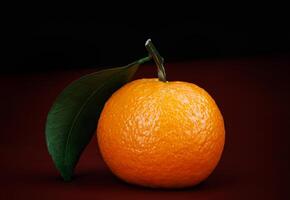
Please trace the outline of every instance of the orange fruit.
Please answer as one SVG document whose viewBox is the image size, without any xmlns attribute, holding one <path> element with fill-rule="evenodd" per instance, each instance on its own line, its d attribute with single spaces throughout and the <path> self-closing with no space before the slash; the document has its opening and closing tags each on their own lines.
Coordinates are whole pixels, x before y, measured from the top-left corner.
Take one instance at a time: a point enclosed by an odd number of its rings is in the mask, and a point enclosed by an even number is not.
<svg viewBox="0 0 290 200">
<path fill-rule="evenodd" d="M 98 142 L 101 153 L 106 163 L 115 175 L 127 182 L 144 186 L 170 188 L 178 188 L 196 185 L 208 177 L 212 172 L 220 159 L 224 147 L 225 135 L 224 123 L 223 118 L 215 102 L 206 91 L 192 83 L 180 82 L 162 82 L 155 79 L 140 79 L 127 84 L 115 92 L 106 103 L 99 119 L 97 131 Z"/>
</svg>

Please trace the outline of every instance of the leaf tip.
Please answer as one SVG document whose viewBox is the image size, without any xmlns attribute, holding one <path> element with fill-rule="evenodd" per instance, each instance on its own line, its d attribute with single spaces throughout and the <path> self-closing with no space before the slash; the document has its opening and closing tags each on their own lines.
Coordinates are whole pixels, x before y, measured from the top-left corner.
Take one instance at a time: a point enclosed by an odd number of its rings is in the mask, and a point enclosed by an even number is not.
<svg viewBox="0 0 290 200">
<path fill-rule="evenodd" d="M 65 173 L 61 173 L 61 175 L 64 181 L 66 182 L 70 182 L 72 179 L 72 175 L 70 174 Z"/>
</svg>

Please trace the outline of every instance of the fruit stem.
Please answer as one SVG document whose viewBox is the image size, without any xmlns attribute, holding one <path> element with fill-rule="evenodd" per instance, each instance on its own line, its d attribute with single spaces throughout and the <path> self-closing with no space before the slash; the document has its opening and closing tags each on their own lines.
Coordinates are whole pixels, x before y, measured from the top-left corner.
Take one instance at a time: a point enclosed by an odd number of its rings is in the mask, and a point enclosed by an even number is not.
<svg viewBox="0 0 290 200">
<path fill-rule="evenodd" d="M 166 82 L 166 76 L 165 69 L 163 63 L 164 65 L 164 58 L 160 56 L 159 52 L 157 50 L 153 44 L 151 40 L 152 39 L 148 39 L 145 44 L 145 46 L 148 52 L 149 52 L 149 56 L 153 58 L 158 69 L 158 77 L 160 81 Z"/>
</svg>

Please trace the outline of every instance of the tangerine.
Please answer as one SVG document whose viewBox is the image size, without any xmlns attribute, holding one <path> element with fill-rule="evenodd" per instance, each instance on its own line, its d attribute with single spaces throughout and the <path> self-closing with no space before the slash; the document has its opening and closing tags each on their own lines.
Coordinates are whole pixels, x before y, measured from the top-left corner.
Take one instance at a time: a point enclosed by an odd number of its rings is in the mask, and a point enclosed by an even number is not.
<svg viewBox="0 0 290 200">
<path fill-rule="evenodd" d="M 213 171 L 220 159 L 223 150 L 225 139 L 225 131 L 223 117 L 218 107 L 213 99 L 206 91 L 194 84 L 185 82 L 163 82 L 156 79 L 139 79 L 125 85 L 114 93 L 105 104 L 98 122 L 97 134 L 100 151 L 104 160 L 114 174 L 120 178 L 127 182 L 144 186 L 168 188 L 178 188 L 192 186 L 197 184 L 206 179 Z"/>
</svg>

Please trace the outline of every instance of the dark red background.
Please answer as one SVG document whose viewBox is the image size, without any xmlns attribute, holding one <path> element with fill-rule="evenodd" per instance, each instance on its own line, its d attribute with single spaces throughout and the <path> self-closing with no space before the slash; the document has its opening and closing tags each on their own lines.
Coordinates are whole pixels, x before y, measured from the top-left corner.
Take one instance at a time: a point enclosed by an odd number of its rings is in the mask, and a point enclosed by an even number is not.
<svg viewBox="0 0 290 200">
<path fill-rule="evenodd" d="M 289 56 L 274 57 L 256 57 L 240 59 L 214 60 L 208 61 L 204 60 L 179 63 L 170 63 L 166 64 L 168 79 L 192 82 L 204 88 L 213 96 L 220 108 L 225 120 L 226 130 L 226 143 L 223 156 L 218 166 L 212 175 L 204 182 L 196 187 L 180 190 L 170 190 L 148 189 L 127 184 L 114 177 L 105 165 L 98 152 L 96 138 L 89 145 L 77 166 L 75 179 L 71 183 L 66 183 L 61 180 L 48 154 L 45 143 L 44 128 L 47 113 L 56 96 L 68 83 L 86 73 L 94 71 L 93 69 L 42 72 L 21 74 L 13 73 L 0 74 L 1 99 L 0 125 L 0 199 L 163 199 L 186 199 L 190 197 L 194 199 L 287 199 L 289 186 L 289 147 L 290 101 Z M 134 78 L 155 77 L 156 71 L 154 65 L 143 65 Z"/>
</svg>

